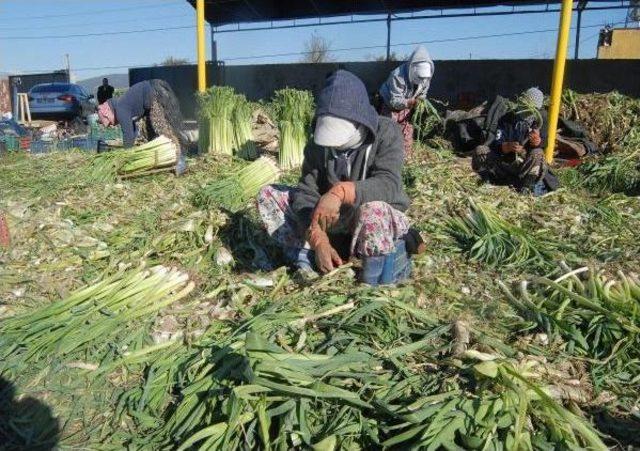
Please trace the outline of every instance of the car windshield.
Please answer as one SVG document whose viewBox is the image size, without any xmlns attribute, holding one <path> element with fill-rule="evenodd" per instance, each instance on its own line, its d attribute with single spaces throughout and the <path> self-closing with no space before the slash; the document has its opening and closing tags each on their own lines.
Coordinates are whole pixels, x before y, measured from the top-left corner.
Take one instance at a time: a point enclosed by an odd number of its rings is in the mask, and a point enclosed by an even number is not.
<svg viewBox="0 0 640 451">
<path fill-rule="evenodd" d="M 51 84 L 49 85 L 44 85 L 36 86 L 30 91 L 33 93 L 43 93 L 60 92 L 64 92 L 69 91 L 72 85 L 68 84 Z"/>
</svg>

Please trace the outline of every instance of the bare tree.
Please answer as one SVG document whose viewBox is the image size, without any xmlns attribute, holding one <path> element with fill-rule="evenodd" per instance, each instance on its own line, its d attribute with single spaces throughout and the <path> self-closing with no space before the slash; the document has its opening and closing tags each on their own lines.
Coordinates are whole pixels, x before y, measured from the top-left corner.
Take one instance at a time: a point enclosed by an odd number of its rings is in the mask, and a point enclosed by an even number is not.
<svg viewBox="0 0 640 451">
<path fill-rule="evenodd" d="M 171 56 L 169 56 L 158 65 L 163 66 L 174 66 L 190 64 L 188 60 L 184 58 L 179 58 Z"/>
<path fill-rule="evenodd" d="M 313 63 L 320 63 L 333 61 L 333 59 L 330 53 L 330 42 L 324 38 L 315 34 L 314 34 L 304 43 L 305 53 L 302 59 L 302 62 Z"/>
<path fill-rule="evenodd" d="M 389 61 L 399 62 L 401 61 L 405 61 L 409 58 L 405 55 L 401 55 L 395 51 L 391 51 Z M 376 61 L 381 62 L 387 60 L 386 54 L 379 55 L 373 54 L 369 54 L 364 58 L 368 61 Z"/>
</svg>

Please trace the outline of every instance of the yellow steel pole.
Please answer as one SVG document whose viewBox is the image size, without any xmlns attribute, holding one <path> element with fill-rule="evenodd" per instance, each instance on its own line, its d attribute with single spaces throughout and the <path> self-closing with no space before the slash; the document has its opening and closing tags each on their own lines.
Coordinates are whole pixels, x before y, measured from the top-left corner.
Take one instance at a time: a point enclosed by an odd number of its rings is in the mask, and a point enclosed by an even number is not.
<svg viewBox="0 0 640 451">
<path fill-rule="evenodd" d="M 203 93 L 206 89 L 206 75 L 205 52 L 205 0 L 197 0 L 196 4 L 197 26 L 197 55 L 198 77 L 198 91 Z"/>
<path fill-rule="evenodd" d="M 561 10 L 555 60 L 554 64 L 549 112 L 548 117 L 548 137 L 545 155 L 547 161 L 552 163 L 557 132 L 557 125 L 561 104 L 561 99 L 569 36 L 573 3 L 573 0 L 563 0 Z"/>
</svg>

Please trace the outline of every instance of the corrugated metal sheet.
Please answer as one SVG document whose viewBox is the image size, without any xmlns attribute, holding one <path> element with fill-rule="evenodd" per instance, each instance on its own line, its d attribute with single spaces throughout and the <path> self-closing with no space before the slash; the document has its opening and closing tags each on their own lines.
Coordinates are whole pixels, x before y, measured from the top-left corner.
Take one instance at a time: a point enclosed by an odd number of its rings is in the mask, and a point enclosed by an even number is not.
<svg viewBox="0 0 640 451">
<path fill-rule="evenodd" d="M 205 0 L 205 19 L 211 24 L 216 26 L 233 23 L 263 22 L 268 21 L 337 16 L 344 15 L 354 15 L 400 13 L 420 11 L 431 9 L 471 8 L 504 5 L 510 6 L 558 4 L 560 0 L 523 0 L 501 1 L 479 0 Z M 195 0 L 187 0 L 195 8 Z M 592 3 L 604 0 L 591 0 Z"/>
</svg>

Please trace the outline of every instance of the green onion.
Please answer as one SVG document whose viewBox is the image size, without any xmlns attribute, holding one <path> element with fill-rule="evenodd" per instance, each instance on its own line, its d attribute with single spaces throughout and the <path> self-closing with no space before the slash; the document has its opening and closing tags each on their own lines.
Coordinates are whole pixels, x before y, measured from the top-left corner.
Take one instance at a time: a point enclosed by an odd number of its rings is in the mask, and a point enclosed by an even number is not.
<svg viewBox="0 0 640 451">
<path fill-rule="evenodd" d="M 234 143 L 234 136 L 232 118 L 232 114 L 234 109 L 236 96 L 233 88 L 224 86 L 213 86 L 199 97 L 200 108 L 199 112 L 200 116 L 201 124 L 207 124 L 200 127 L 201 131 L 208 131 L 208 133 L 202 133 L 200 142 L 201 150 L 213 153 L 227 155 L 233 155 Z"/>
<path fill-rule="evenodd" d="M 199 146 L 202 151 L 225 155 L 231 155 L 235 154 L 246 159 L 254 159 L 258 156 L 253 140 L 251 125 L 252 110 L 251 105 L 243 95 L 237 95 L 232 87 L 213 86 L 199 96 Z"/>
<path fill-rule="evenodd" d="M 422 142 L 427 139 L 431 138 L 438 134 L 442 133 L 442 128 L 443 122 L 441 117 L 437 110 L 429 100 L 425 98 L 417 103 L 411 117 L 413 125 L 416 131 L 416 140 Z"/>
<path fill-rule="evenodd" d="M 253 136 L 251 127 L 252 111 L 251 105 L 243 95 L 237 95 L 236 102 L 232 116 L 232 121 L 234 132 L 234 150 L 238 156 L 245 159 L 252 160 L 258 157 L 257 150 L 253 141 Z"/>
<path fill-rule="evenodd" d="M 280 145 L 279 162 L 281 167 L 285 170 L 301 166 L 304 158 L 304 149 L 307 143 L 309 136 L 309 129 L 314 110 L 314 103 L 312 94 L 308 91 L 303 91 L 292 89 L 285 89 L 276 91 L 273 105 L 276 113 L 280 135 Z"/>
<path fill-rule="evenodd" d="M 93 164 L 92 179 L 99 181 L 109 181 L 113 180 L 118 176 L 126 178 L 144 175 L 156 169 L 169 168 L 175 166 L 177 162 L 178 150 L 177 145 L 168 138 L 162 135 L 155 139 L 142 145 L 128 149 L 118 150 L 97 154 L 94 159 Z"/>
<path fill-rule="evenodd" d="M 598 159 L 593 159 L 579 166 L 579 171 L 584 177 L 584 183 L 591 190 L 599 192 L 621 192 L 632 196 L 640 193 L 640 149 L 629 153 L 623 152 L 613 153 Z"/>
<path fill-rule="evenodd" d="M 458 242 L 462 249 L 467 252 L 471 260 L 481 261 L 493 266 L 526 266 L 531 265 L 535 266 L 548 267 L 553 260 L 552 254 L 553 248 L 559 248 L 559 244 L 543 240 L 536 235 L 504 220 L 490 208 L 470 201 L 469 209 L 465 213 L 459 214 L 448 221 L 448 231 Z"/>
<path fill-rule="evenodd" d="M 201 207 L 207 207 L 212 205 L 216 205 L 229 211 L 234 212 L 238 211 L 257 195 L 259 191 L 263 186 L 276 182 L 280 175 L 280 171 L 275 161 L 267 157 L 260 157 L 260 158 L 246 166 L 240 170 L 220 180 L 214 182 L 207 185 L 196 195 L 194 200 L 195 204 Z"/>
<path fill-rule="evenodd" d="M 193 283 L 189 283 L 188 275 L 173 268 L 157 266 L 150 269 L 139 268 L 128 272 L 120 272 L 93 285 L 76 291 L 64 299 L 20 315 L 5 319 L 0 327 L 0 350 L 1 359 L 7 367 L 11 367 L 13 358 L 20 362 L 38 361 L 54 356 L 61 356 L 83 351 L 93 346 L 106 349 L 109 345 L 109 338 L 115 337 L 125 325 L 135 320 L 152 317 L 163 308 L 185 297 L 194 287 Z"/>
</svg>

